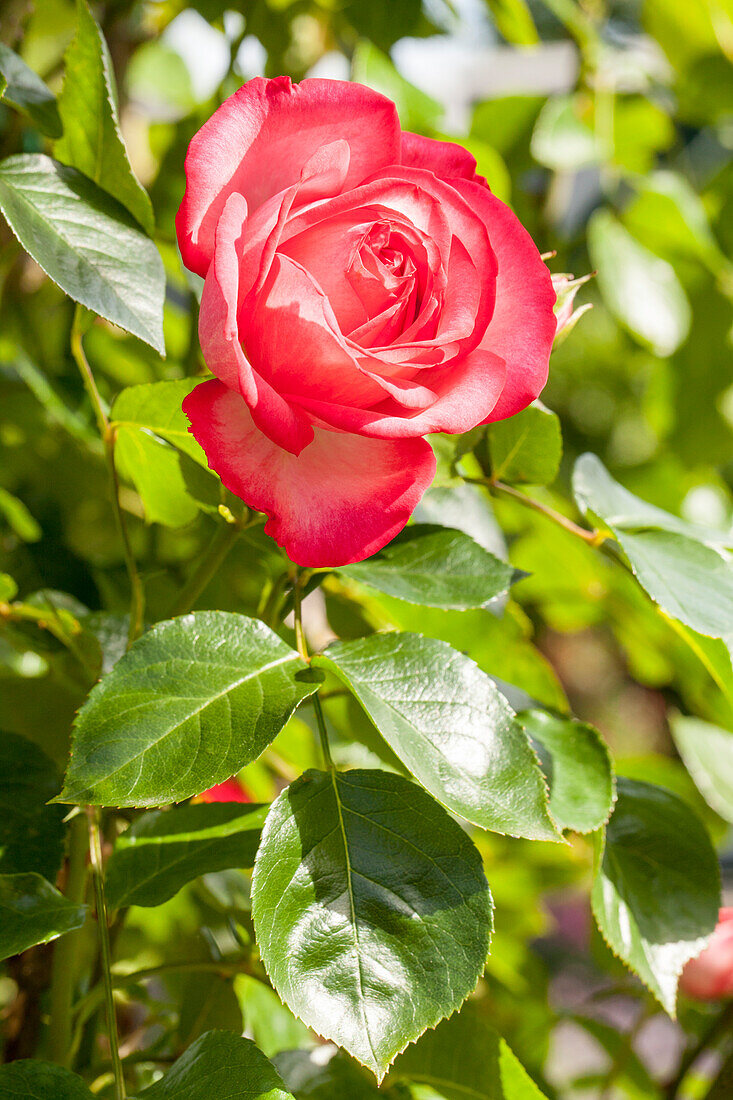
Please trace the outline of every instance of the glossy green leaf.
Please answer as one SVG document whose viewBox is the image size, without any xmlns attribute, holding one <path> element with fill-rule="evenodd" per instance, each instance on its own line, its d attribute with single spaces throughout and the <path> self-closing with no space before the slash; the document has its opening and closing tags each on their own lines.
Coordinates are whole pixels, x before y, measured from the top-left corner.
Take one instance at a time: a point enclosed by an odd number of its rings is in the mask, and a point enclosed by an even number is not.
<svg viewBox="0 0 733 1100">
<path fill-rule="evenodd" d="M 562 439 L 559 420 L 556 415 L 539 402 L 535 402 L 517 415 L 491 425 L 488 431 L 488 445 L 492 478 L 511 484 L 521 482 L 545 485 L 553 482 L 557 476 L 562 456 Z"/>
<path fill-rule="evenodd" d="M 543 1100 L 544 1096 L 526 1072 L 504 1040 L 469 1003 L 458 1013 L 440 1023 L 436 1029 L 427 1033 L 396 1059 L 386 1083 L 393 1084 L 399 1081 L 427 1086 L 443 1100 Z"/>
<path fill-rule="evenodd" d="M 393 1058 L 409 1043 L 459 1006 L 475 986 L 483 969 L 489 945 L 493 906 L 478 853 L 462 829 L 425 792 L 400 776 L 380 771 L 356 770 L 344 773 L 308 771 L 273 803 L 263 834 L 253 877 L 252 913 L 262 958 L 275 988 L 294 1013 L 318 1033 L 337 1042 L 382 1079 Z"/>
<path fill-rule="evenodd" d="M 203 874 L 226 869 L 252 867 L 267 807 L 232 803 L 213 803 L 181 806 L 167 811 L 156 811 L 143 815 L 118 839 L 106 870 L 107 901 L 111 908 L 133 905 L 156 906 L 170 899 L 187 883 Z"/>
<path fill-rule="evenodd" d="M 12 156 L 0 164 L 0 208 L 21 245 L 64 292 L 84 306 L 135 335 L 164 355 L 162 321 L 165 281 L 163 265 L 155 245 L 144 234 L 127 210 L 76 169 L 66 167 L 42 154 Z"/>
<path fill-rule="evenodd" d="M 696 718 L 674 714 L 670 719 L 670 726 L 675 744 L 691 777 L 708 804 L 727 821 L 733 823 L 733 732 Z"/>
<path fill-rule="evenodd" d="M 71 761 L 60 801 L 122 806 L 160 805 L 180 801 L 224 780 L 256 758 L 276 736 L 300 702 L 318 687 L 312 680 L 297 678 L 306 671 L 305 663 L 262 622 L 226 612 L 202 611 L 157 624 L 134 644 L 131 649 L 95 687 L 77 716 Z"/>
<path fill-rule="evenodd" d="M 558 718 L 539 710 L 520 712 L 517 717 L 536 746 L 550 789 L 550 812 L 558 827 L 584 833 L 596 830 L 607 822 L 613 806 L 615 795 L 614 776 L 609 752 L 599 732 L 591 725 L 567 718 Z"/>
<path fill-rule="evenodd" d="M 420 605 L 445 609 L 466 610 L 481 607 L 509 588 L 515 571 L 509 564 L 498 559 L 461 531 L 425 525 L 417 525 L 408 528 L 377 555 L 362 562 L 338 569 L 341 574 L 402 600 Z"/>
<path fill-rule="evenodd" d="M 59 100 L 59 110 L 63 124 L 63 135 L 54 147 L 55 156 L 61 161 L 81 171 L 120 202 L 150 235 L 155 230 L 151 201 L 133 172 L 119 127 L 114 76 L 106 42 L 85 0 L 77 0 L 77 31 L 64 57 L 65 75 L 63 90 Z"/>
<path fill-rule="evenodd" d="M 93 1095 L 80 1077 L 68 1070 L 58 1065 L 33 1059 L 24 1059 L 0 1066 L 0 1094 L 4 1100 L 93 1100 Z"/>
<path fill-rule="evenodd" d="M 607 208 L 595 212 L 588 224 L 588 243 L 592 263 L 597 270 L 597 280 L 606 303 L 616 318 L 658 356 L 669 356 L 680 346 L 689 332 L 691 317 L 690 303 L 674 270 L 669 263 L 652 253 L 633 237 Z"/>
<path fill-rule="evenodd" d="M 0 43 L 0 75 L 7 83 L 1 99 L 21 110 L 44 135 L 51 137 L 58 137 L 62 130 L 56 98 L 43 81 L 25 62 L 4 43 Z"/>
<path fill-rule="evenodd" d="M 545 783 L 532 749 L 510 706 L 487 675 L 475 663 L 446 643 L 412 634 L 388 633 L 330 646 L 322 656 L 314 658 L 314 665 L 330 668 L 347 684 L 388 744 L 418 781 L 451 811 L 484 828 L 534 839 L 558 840 L 558 834 L 549 814 Z"/>
<path fill-rule="evenodd" d="M 525 0 L 487 0 L 492 16 L 501 35 L 511 44 L 523 46 L 535 45 L 538 41 L 538 34 L 529 8 Z"/>
<path fill-rule="evenodd" d="M 723 547 L 730 542 L 730 537 L 714 530 L 692 525 L 638 499 L 613 480 L 598 459 L 591 455 L 583 455 L 576 464 L 573 479 L 574 492 L 579 505 L 583 510 L 601 518 L 618 539 L 640 584 L 664 612 L 702 634 L 721 638 L 730 632 L 733 621 L 733 558 Z"/>
<path fill-rule="evenodd" d="M 599 842 L 599 862 L 591 894 L 594 917 L 608 945 L 643 981 L 669 1014 L 674 1017 L 678 979 L 685 962 L 701 952 L 717 923 L 720 900 L 720 882 L 717 858 L 706 830 L 691 810 L 674 794 L 644 782 L 618 778 L 618 801 L 605 832 L 605 845 Z"/>
<path fill-rule="evenodd" d="M 43 877 L 37 873 L 0 874 L 0 960 L 19 953 L 34 945 L 46 943 L 65 933 L 81 927 L 86 917 L 86 906 L 71 903 Z"/>
<path fill-rule="evenodd" d="M 46 805 L 58 793 L 60 778 L 54 764 L 39 747 L 26 739 L 4 731 L 0 736 L 0 874 L 35 872 L 50 880 L 54 880 L 61 864 L 64 840 L 64 807 Z"/>
<path fill-rule="evenodd" d="M 140 1100 L 210 1100 L 214 1097 L 230 1100 L 293 1100 L 275 1069 L 253 1042 L 227 1031 L 209 1031 L 196 1040 L 172 1066 L 164 1076 L 140 1093 Z"/>
</svg>

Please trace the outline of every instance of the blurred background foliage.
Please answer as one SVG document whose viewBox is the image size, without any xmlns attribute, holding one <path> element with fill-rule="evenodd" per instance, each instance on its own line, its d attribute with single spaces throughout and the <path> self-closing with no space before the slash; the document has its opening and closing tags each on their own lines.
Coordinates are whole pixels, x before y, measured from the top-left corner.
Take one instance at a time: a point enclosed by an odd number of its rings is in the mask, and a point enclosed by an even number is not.
<svg viewBox="0 0 733 1100">
<path fill-rule="evenodd" d="M 203 371 L 196 333 L 198 281 L 181 267 L 173 220 L 184 189 L 183 160 L 191 135 L 242 81 L 258 74 L 354 78 L 394 98 L 405 128 L 465 143 L 495 192 L 513 206 L 556 272 L 598 273 L 579 293 L 593 307 L 554 354 L 544 402 L 562 418 L 564 453 L 559 481 L 536 495 L 568 512 L 568 476 L 577 455 L 590 449 L 636 494 L 690 520 L 728 530 L 733 522 L 733 263 L 733 8 L 728 0 L 242 0 L 235 8 L 226 0 L 113 0 L 95 6 L 117 76 L 122 127 L 134 168 L 151 195 L 167 278 L 166 359 L 106 322 L 96 322 L 86 337 L 87 352 L 105 399 L 134 384 L 185 378 Z M 310 618 L 314 635 L 354 637 L 377 626 L 395 625 L 449 640 L 502 682 L 516 706 L 531 699 L 597 724 L 613 749 L 620 773 L 652 780 L 676 791 L 699 811 L 725 854 L 729 825 L 706 806 L 675 751 L 668 720 L 679 708 L 733 730 L 733 705 L 710 674 L 710 663 L 657 611 L 624 572 L 540 517 L 457 483 L 446 465 L 419 516 L 459 523 L 526 572 L 502 612 L 437 612 L 408 605 L 330 577 Z M 56 631 L 18 623 L 0 635 L 0 728 L 38 741 L 62 767 L 67 757 L 70 720 L 84 693 L 61 640 L 64 614 L 82 625 L 102 608 L 118 617 L 127 611 L 126 577 L 93 419 L 68 347 L 73 305 L 23 252 L 2 224 L 0 244 L 0 570 L 12 576 L 28 606 L 50 606 Z M 479 1005 L 551 1097 L 654 1097 L 676 1069 L 683 1031 L 704 1031 L 707 1012 L 685 1005 L 679 1026 L 645 1006 L 639 988 L 591 931 L 587 895 L 593 847 L 579 838 L 570 850 L 481 835 L 497 909 L 497 932 Z M 166 447 L 133 426 L 118 453 L 134 546 L 145 581 L 150 620 L 165 616 L 215 529 L 217 509 L 238 508 L 196 464 L 162 456 L 152 485 L 133 480 L 135 448 Z M 222 966 L 134 986 L 125 1041 L 173 1054 L 210 1026 L 247 1028 L 269 1055 L 308 1042 L 301 1028 L 266 987 L 241 972 L 233 982 Z M 240 875 L 209 875 L 157 910 L 133 909 L 116 948 L 130 970 L 187 957 L 204 965 L 252 948 L 247 893 Z M 0 7 L 0 37 L 58 92 L 76 16 L 72 0 L 5 0 Z M 261 615 L 274 595 L 285 564 L 275 545 L 255 527 L 241 538 L 197 604 Z M 242 778 L 253 798 L 267 799 L 311 761 L 311 734 L 299 718 Z M 327 704 L 342 760 L 362 764 L 389 752 L 354 704 L 336 693 Z M 10 967 L 0 987 L 7 1053 L 23 1053 L 30 1036 L 18 1032 L 18 989 L 32 999 L 32 981 Z M 47 146 L 32 122 L 0 102 L 0 153 L 38 152 Z M 316 1076 L 299 1096 L 371 1096 L 374 1089 L 347 1065 L 342 1093 L 320 1091 Z M 74 1033 L 80 1050 L 93 1041 L 82 1015 Z M 0 608 L 14 593 L 0 577 Z M 104 620 L 114 649 L 114 618 Z"/>
</svg>

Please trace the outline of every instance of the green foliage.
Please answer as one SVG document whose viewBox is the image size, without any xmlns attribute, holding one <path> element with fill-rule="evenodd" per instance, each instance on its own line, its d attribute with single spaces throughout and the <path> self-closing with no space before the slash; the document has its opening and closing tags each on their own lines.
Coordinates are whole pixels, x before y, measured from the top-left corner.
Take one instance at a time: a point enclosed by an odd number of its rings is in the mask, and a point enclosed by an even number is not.
<svg viewBox="0 0 733 1100">
<path fill-rule="evenodd" d="M 0 208 L 20 243 L 58 286 L 76 301 L 137 336 L 163 354 L 162 312 L 165 274 L 156 248 L 122 207 L 84 175 L 41 154 L 13 156 L 0 163 Z"/>
<path fill-rule="evenodd" d="M 258 756 L 276 736 L 300 702 L 316 689 L 317 683 L 297 677 L 306 670 L 302 659 L 261 622 L 236 615 L 214 611 L 197 613 L 159 624 L 143 636 L 91 693 L 76 722 L 71 762 L 59 801 L 124 806 L 160 805 L 182 800 L 228 778 Z"/>
<path fill-rule="evenodd" d="M 119 839 L 107 867 L 107 898 L 111 908 L 133 905 L 156 906 L 170 899 L 187 883 L 204 874 L 235 867 L 253 867 L 266 809 L 257 805 L 244 806 L 224 803 L 183 806 L 142 815 Z"/>
<path fill-rule="evenodd" d="M 143 1100 L 210 1100 L 213 1078 L 217 1090 L 232 1100 L 293 1100 L 274 1068 L 251 1041 L 224 1031 L 210 1031 L 203 1035 L 180 1057 L 160 1080 L 143 1091 Z"/>
<path fill-rule="evenodd" d="M 9 874 L 33 871 L 52 881 L 59 869 L 63 852 L 65 810 L 59 806 L 50 806 L 46 803 L 58 793 L 60 778 L 52 761 L 35 745 L 24 738 L 4 732 L 0 737 L 0 873 Z"/>
<path fill-rule="evenodd" d="M 515 416 L 491 426 L 488 433 L 488 447 L 492 477 L 497 480 L 510 483 L 526 482 L 536 484 L 550 484 L 557 476 L 562 456 L 562 438 L 558 417 L 539 402 L 533 404 Z"/>
<path fill-rule="evenodd" d="M 519 713 L 518 718 L 537 749 L 550 789 L 549 810 L 558 827 L 584 833 L 593 831 L 604 825 L 610 816 L 615 798 L 615 785 L 612 764 L 608 750 L 597 730 L 588 724 L 569 719 L 556 718 L 542 711 L 535 710 Z"/>
<path fill-rule="evenodd" d="M 514 574 L 513 568 L 485 550 L 466 534 L 454 530 L 418 525 L 407 529 L 378 554 L 364 562 L 340 568 L 339 573 L 396 598 L 424 606 L 458 610 L 468 610 L 483 606 L 508 589 Z"/>
<path fill-rule="evenodd" d="M 44 134 L 50 137 L 58 137 L 62 129 L 56 98 L 46 85 L 26 63 L 4 43 L 0 43 L 0 75 L 4 80 L 5 84 L 2 94 L 3 102 L 11 104 L 28 116 L 31 122 Z"/>
<path fill-rule="evenodd" d="M 16 873 L 12 874 L 0 874 L 0 960 L 15 955 L 34 945 L 46 943 L 67 932 L 80 927 L 85 922 L 86 906 L 71 903 L 38 873 Z"/>
<path fill-rule="evenodd" d="M 513 711 L 489 677 L 471 661 L 443 642 L 409 634 L 390 633 L 332 646 L 314 663 L 334 670 L 355 695 L 385 740 L 417 779 L 450 810 L 474 824 L 511 835 L 546 840 L 559 839 L 548 812 L 546 788 L 535 757 Z M 421 681 L 423 690 L 416 694 L 414 684 Z"/>
<path fill-rule="evenodd" d="M 77 1100 L 91 1100 L 93 1095 L 79 1076 L 55 1064 L 38 1060 L 21 1060 L 0 1067 L 0 1087 L 3 1096 L 10 1100 Z"/>
<path fill-rule="evenodd" d="M 356 770 L 345 773 L 309 771 L 278 797 L 268 815 L 253 877 L 253 918 L 263 961 L 280 996 L 301 1019 L 318 1033 L 334 1040 L 382 1079 L 393 1058 L 405 1045 L 459 1006 L 476 985 L 484 966 L 492 923 L 492 903 L 478 853 L 457 824 L 429 796 L 403 778 L 382 771 Z"/>
<path fill-rule="evenodd" d="M 673 717 L 670 724 L 675 744 L 689 772 L 707 803 L 727 821 L 733 822 L 733 732 L 718 727 L 700 719 L 677 714 Z"/>
<path fill-rule="evenodd" d="M 617 805 L 598 847 L 599 863 L 592 891 L 593 912 L 601 932 L 612 950 L 637 973 L 670 1015 L 675 1015 L 678 978 L 686 961 L 700 953 L 716 925 L 719 901 L 719 874 L 715 853 L 703 825 L 679 798 L 656 786 L 628 779 L 619 779 Z"/>
<path fill-rule="evenodd" d="M 154 229 L 154 220 L 150 200 L 133 173 L 119 127 L 116 90 L 110 57 L 105 40 L 85 0 L 77 0 L 77 33 L 65 56 L 65 83 L 58 107 L 63 125 L 63 136 L 55 143 L 54 152 L 58 159 L 82 172 L 120 202 L 150 235 Z"/>
</svg>

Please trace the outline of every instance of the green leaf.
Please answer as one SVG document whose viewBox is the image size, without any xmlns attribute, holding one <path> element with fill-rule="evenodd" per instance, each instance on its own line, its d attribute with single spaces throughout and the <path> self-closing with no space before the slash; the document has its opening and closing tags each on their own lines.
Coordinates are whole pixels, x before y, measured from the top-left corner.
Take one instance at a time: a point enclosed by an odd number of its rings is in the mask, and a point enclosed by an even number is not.
<svg viewBox="0 0 733 1100">
<path fill-rule="evenodd" d="M 701 952 L 717 923 L 720 894 L 718 861 L 706 830 L 695 815 L 676 795 L 647 783 L 618 778 L 618 802 L 606 829 L 605 846 L 599 844 L 599 863 L 591 895 L 594 916 L 607 944 L 641 979 L 672 1017 L 675 1013 L 677 983 L 685 962 Z"/>
<path fill-rule="evenodd" d="M 145 429 L 169 443 L 208 470 L 206 455 L 191 433 L 189 422 L 181 407 L 183 400 L 198 385 L 199 379 L 188 379 L 165 381 L 127 387 L 118 394 L 112 406 L 110 417 L 118 433 Z"/>
<path fill-rule="evenodd" d="M 5 732 L 0 735 L 0 873 L 35 872 L 50 880 L 54 880 L 62 860 L 65 829 L 63 823 L 65 812 L 63 807 L 46 805 L 59 791 L 59 778 L 55 765 L 38 746 L 18 735 Z"/>
<path fill-rule="evenodd" d="M 675 744 L 691 777 L 708 804 L 727 821 L 733 823 L 733 732 L 693 717 L 674 715 L 670 719 L 670 726 Z"/>
<path fill-rule="evenodd" d="M 296 676 L 308 666 L 261 621 L 226 612 L 202 611 L 157 624 L 132 647 L 94 688 L 77 716 L 70 766 L 59 801 L 121 806 L 151 806 L 180 801 L 226 779 L 259 756 L 281 730 L 299 703 L 319 687 Z"/>
<path fill-rule="evenodd" d="M 690 305 L 684 290 L 672 266 L 651 252 L 635 239 L 610 211 L 604 208 L 595 211 L 588 224 L 588 244 L 592 262 L 597 271 L 598 283 L 608 308 L 627 329 L 658 356 L 669 356 L 681 345 L 688 335 L 691 319 Z"/>
<path fill-rule="evenodd" d="M 181 408 L 182 399 L 195 387 L 197 379 L 185 379 L 128 387 L 119 394 L 112 407 L 111 416 L 116 432 L 115 456 L 121 473 L 134 484 L 143 502 L 147 521 L 174 527 L 185 526 L 198 515 L 200 505 L 191 493 L 191 478 L 195 474 L 211 482 L 212 494 L 218 495 L 217 481 L 209 471 L 205 454 L 188 430 L 189 423 Z"/>
<path fill-rule="evenodd" d="M 0 74 L 6 83 L 2 98 L 4 102 L 12 105 L 28 116 L 33 124 L 46 136 L 54 138 L 61 134 L 62 127 L 55 97 L 37 74 L 15 53 L 6 44 L 0 43 Z"/>
<path fill-rule="evenodd" d="M 209 1031 L 196 1040 L 163 1077 L 140 1093 L 140 1100 L 210 1100 L 216 1096 L 232 1100 L 293 1100 L 275 1069 L 253 1042 L 227 1031 Z"/>
<path fill-rule="evenodd" d="M 273 1060 L 286 1083 L 298 1100 L 370 1100 L 405 1100 L 403 1094 L 397 1094 L 392 1090 L 379 1089 L 372 1076 L 357 1063 L 342 1052 L 338 1052 L 324 1064 L 318 1048 L 313 1052 L 292 1049 L 279 1054 Z"/>
<path fill-rule="evenodd" d="M 306 1048 L 314 1044 L 313 1036 L 301 1021 L 283 1004 L 275 991 L 268 985 L 247 974 L 240 974 L 235 977 L 234 986 L 244 1020 L 245 1028 L 268 1058 L 284 1051 Z"/>
<path fill-rule="evenodd" d="M 396 1053 L 459 1006 L 475 986 L 483 970 L 490 939 L 492 905 L 479 854 L 461 828 L 425 792 L 400 776 L 380 771 L 355 770 L 345 773 L 308 771 L 274 801 L 265 826 L 253 877 L 252 914 L 262 958 L 275 988 L 294 1013 L 318 1033 L 337 1042 L 382 1079 Z"/>
<path fill-rule="evenodd" d="M 86 906 L 73 904 L 40 875 L 35 873 L 0 874 L 0 959 L 10 957 L 38 944 L 46 943 L 65 933 L 81 927 L 85 920 Z"/>
<path fill-rule="evenodd" d="M 339 573 L 406 602 L 445 609 L 466 610 L 482 607 L 499 594 L 507 591 L 515 572 L 509 564 L 501 561 L 461 531 L 427 525 L 415 525 L 406 529 L 377 555 L 365 561 L 338 569 Z"/>
<path fill-rule="evenodd" d="M 23 502 L 5 489 L 0 486 L 0 513 L 16 536 L 24 542 L 31 543 L 39 541 L 42 537 L 42 529 Z"/>
<path fill-rule="evenodd" d="M 613 532 L 638 531 L 650 528 L 679 534 L 711 546 L 733 546 L 733 534 L 720 531 L 713 528 L 690 523 L 637 497 L 614 479 L 597 456 L 587 452 L 577 459 L 573 473 L 573 490 L 580 508 L 602 519 Z"/>
<path fill-rule="evenodd" d="M 733 558 L 721 547 L 730 542 L 730 536 L 709 529 L 693 526 L 637 498 L 615 482 L 595 456 L 583 454 L 576 464 L 573 479 L 574 492 L 579 505 L 585 511 L 601 518 L 619 541 L 639 582 L 651 598 L 665 612 L 703 635 L 722 637 L 729 633 L 733 622 Z"/>
<path fill-rule="evenodd" d="M 248 868 L 253 866 L 267 807 L 232 803 L 214 803 L 183 806 L 145 814 L 118 838 L 106 871 L 106 892 L 110 909 L 131 905 L 157 906 L 174 896 L 185 884 L 206 873 L 232 868 Z"/>
<path fill-rule="evenodd" d="M 334 644 L 312 664 L 332 669 L 349 687 L 383 737 L 417 780 L 452 812 L 483 828 L 533 839 L 558 840 L 558 834 L 549 814 L 544 780 L 527 738 L 510 707 L 493 682 L 475 663 L 446 643 L 407 633 L 384 633 L 351 642 Z"/>
<path fill-rule="evenodd" d="M 61 161 L 81 171 L 120 202 L 151 236 L 154 230 L 154 219 L 150 199 L 133 172 L 119 127 L 114 76 L 106 42 L 85 0 L 77 0 L 77 32 L 65 55 L 65 79 L 59 102 L 59 110 L 63 124 L 63 135 L 54 147 L 55 156 Z"/>
<path fill-rule="evenodd" d="M 8 574 L 4 573 L 0 573 L 0 602 L 5 603 L 10 602 L 17 595 L 18 589 L 17 585 L 13 578 Z"/>
<path fill-rule="evenodd" d="M 544 485 L 553 482 L 557 476 L 562 456 L 562 441 L 559 418 L 538 401 L 509 419 L 492 424 L 488 431 L 488 445 L 492 478 L 512 484 L 522 482 Z"/>
<path fill-rule="evenodd" d="M 242 1035 L 244 1028 L 241 1010 L 233 986 L 232 979 L 221 974 L 207 972 L 201 973 L 193 972 L 185 976 L 181 987 L 180 1008 L 176 1040 L 177 1049 L 184 1049 L 207 1032 L 223 1029 L 238 1036 Z"/>
<path fill-rule="evenodd" d="M 511 44 L 522 46 L 536 45 L 539 40 L 536 28 L 526 0 L 486 0 L 497 28 L 503 37 Z"/>
<path fill-rule="evenodd" d="M 539 710 L 528 710 L 516 716 L 534 743 L 539 743 L 538 751 L 550 788 L 550 812 L 558 827 L 584 833 L 596 830 L 608 821 L 615 800 L 615 786 L 610 754 L 599 732 L 591 725 L 571 719 L 557 718 Z"/>
<path fill-rule="evenodd" d="M 156 247 L 122 206 L 81 173 L 40 154 L 11 156 L 0 164 L 0 208 L 21 245 L 63 291 L 95 313 L 127 330 L 164 354 L 162 320 L 165 285 L 164 268 Z"/>
<path fill-rule="evenodd" d="M 60 1066 L 38 1060 L 24 1059 L 0 1066 L 0 1094 L 4 1100 L 93 1100 L 93 1095 L 79 1076 Z"/>
<path fill-rule="evenodd" d="M 445 1100 L 544 1100 L 543 1095 L 528 1075 L 506 1043 L 469 1003 L 458 1013 L 440 1023 L 436 1029 L 427 1033 L 396 1060 L 387 1080 L 388 1086 L 401 1080 L 427 1086 Z"/>
</svg>

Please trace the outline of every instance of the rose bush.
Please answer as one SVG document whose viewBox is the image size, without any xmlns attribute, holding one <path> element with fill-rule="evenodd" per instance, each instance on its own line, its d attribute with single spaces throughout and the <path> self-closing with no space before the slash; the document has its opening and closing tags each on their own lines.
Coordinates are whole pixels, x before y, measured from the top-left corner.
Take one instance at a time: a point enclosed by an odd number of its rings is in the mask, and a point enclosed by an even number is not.
<svg viewBox="0 0 733 1100">
<path fill-rule="evenodd" d="M 551 277 L 527 231 L 477 174 L 475 158 L 459 146 L 401 132 L 394 103 L 358 83 L 313 79 L 295 85 L 283 78 L 251 80 L 225 102 L 193 138 L 186 159 L 186 189 L 176 222 L 185 265 L 204 278 L 199 327 L 204 360 L 217 379 L 201 383 L 185 401 L 184 409 L 212 467 L 235 494 L 270 517 L 266 529 L 297 563 L 308 566 L 340 565 L 364 559 L 384 546 L 403 527 L 434 475 L 435 459 L 425 435 L 438 432 L 463 433 L 479 424 L 508 417 L 524 408 L 544 387 L 556 324 Z"/>
<path fill-rule="evenodd" d="M 680 990 L 694 999 L 706 1001 L 733 996 L 733 908 L 720 908 L 718 924 L 707 946 L 700 955 L 690 961 L 685 965 L 680 981 Z"/>
</svg>

